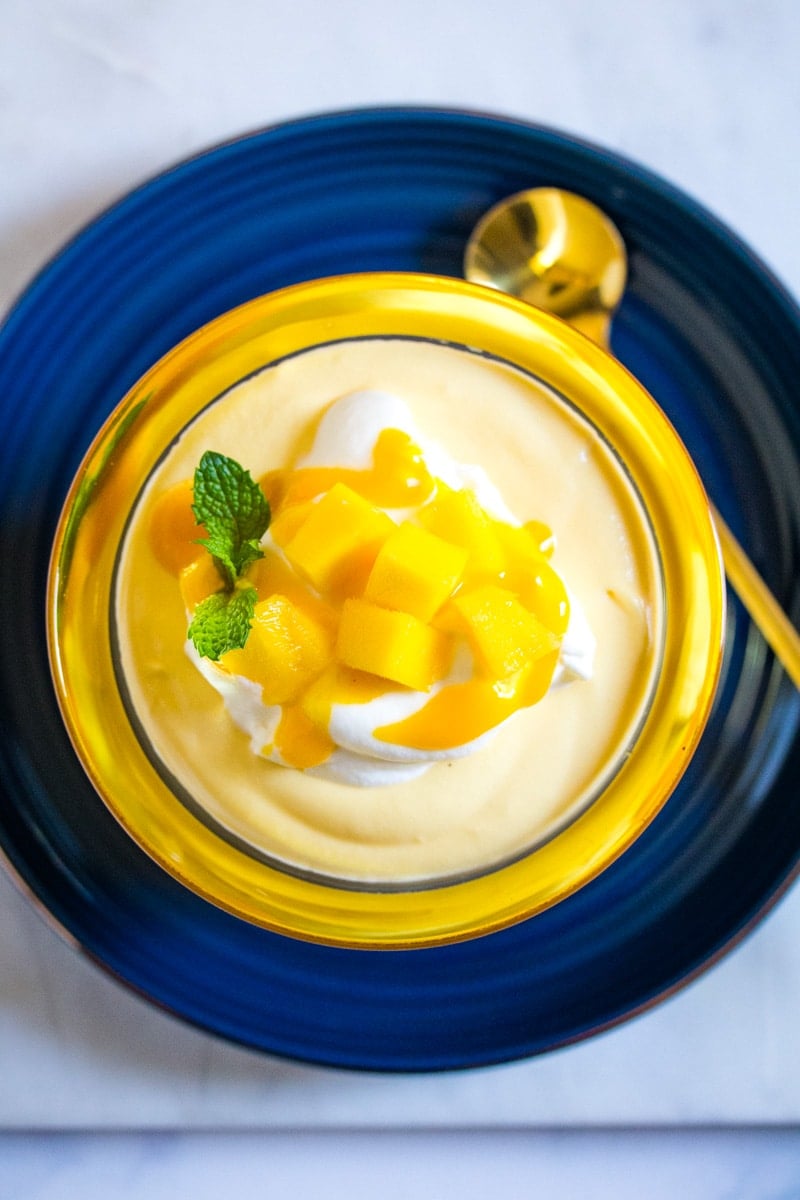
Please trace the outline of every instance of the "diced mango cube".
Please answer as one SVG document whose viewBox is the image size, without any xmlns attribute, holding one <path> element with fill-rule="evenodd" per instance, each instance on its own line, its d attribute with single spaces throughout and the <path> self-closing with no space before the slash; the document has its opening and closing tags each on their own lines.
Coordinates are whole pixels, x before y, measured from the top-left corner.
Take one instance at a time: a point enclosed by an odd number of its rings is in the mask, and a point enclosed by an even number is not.
<svg viewBox="0 0 800 1200">
<path fill-rule="evenodd" d="M 242 675 L 261 685 L 264 704 L 284 704 L 297 698 L 302 690 L 322 672 L 331 659 L 332 641 L 329 631 L 309 614 L 283 595 L 276 594 L 257 603 L 251 630 L 244 648 L 229 651 L 221 656 L 220 663 L 228 672 Z"/>
<path fill-rule="evenodd" d="M 529 707 L 539 702 L 547 693 L 552 683 L 554 673 L 558 664 L 559 652 L 557 647 L 552 650 L 531 661 L 526 669 L 521 672 L 516 685 L 516 694 L 519 698 L 522 707 Z"/>
<path fill-rule="evenodd" d="M 285 469 L 274 469 L 261 476 L 257 481 L 269 504 L 273 515 L 283 503 L 291 473 Z"/>
<path fill-rule="evenodd" d="M 180 593 L 186 609 L 191 613 L 200 602 L 223 588 L 224 582 L 217 568 L 211 555 L 204 551 L 194 561 L 182 569 L 179 578 Z"/>
<path fill-rule="evenodd" d="M 425 622 L 429 621 L 451 594 L 460 581 L 467 561 L 467 551 L 405 521 L 389 537 L 380 549 L 367 582 L 364 594 L 366 599 L 380 606 L 410 613 Z"/>
<path fill-rule="evenodd" d="M 263 557 L 255 562 L 248 570 L 248 580 L 257 589 L 259 600 L 265 600 L 275 594 L 279 594 L 287 598 L 300 609 L 334 635 L 338 622 L 338 615 L 335 609 L 315 594 L 279 553 L 267 548 Z"/>
<path fill-rule="evenodd" d="M 387 514 L 370 503 L 344 484 L 337 483 L 316 503 L 311 505 L 308 515 L 297 531 L 283 548 L 287 558 L 321 591 L 333 590 L 349 596 L 362 590 L 380 548 L 396 525 Z"/>
<path fill-rule="evenodd" d="M 473 492 L 468 489 L 454 490 L 439 482 L 436 495 L 432 501 L 420 509 L 418 519 L 425 529 L 447 541 L 466 550 L 469 556 L 467 571 L 472 576 L 497 576 L 504 568 L 505 556 L 494 526 L 495 522 L 484 511 Z"/>
<path fill-rule="evenodd" d="M 430 623 L 433 628 L 452 634 L 463 635 L 464 631 L 464 620 L 455 605 L 455 597 L 450 597 L 435 614 Z"/>
<path fill-rule="evenodd" d="M 540 620 L 527 610 L 514 594 L 496 585 L 487 585 L 456 597 L 453 602 L 462 617 L 467 637 L 480 662 L 495 679 L 505 679 L 520 670 L 533 660 L 558 650 L 559 638 L 544 626 Z"/>
<path fill-rule="evenodd" d="M 188 480 L 173 486 L 160 496 L 153 506 L 149 530 L 150 542 L 157 559 L 166 569 L 175 574 L 193 562 L 198 553 L 197 542 L 206 536 L 205 528 L 197 524 L 192 508 L 193 498 L 193 482 Z"/>
<path fill-rule="evenodd" d="M 565 633 L 569 621 L 570 607 L 567 591 L 561 577 L 545 559 L 526 561 L 517 560 L 506 572 L 504 580 L 505 587 L 516 594 L 524 606 L 538 618 L 553 633 L 560 636 Z"/>
<path fill-rule="evenodd" d="M 439 679 L 443 678 L 449 668 L 453 642 L 445 633 L 435 630 L 410 614 L 378 607 L 364 600 L 351 598 L 344 602 L 336 648 L 337 658 L 346 665 L 418 690 L 426 690 Z"/>
<path fill-rule="evenodd" d="M 273 541 L 278 546 L 283 547 L 293 538 L 301 526 L 310 514 L 313 505 L 311 501 L 300 504 L 295 504 L 282 508 L 272 519 L 269 527 L 269 531 Z"/>
</svg>

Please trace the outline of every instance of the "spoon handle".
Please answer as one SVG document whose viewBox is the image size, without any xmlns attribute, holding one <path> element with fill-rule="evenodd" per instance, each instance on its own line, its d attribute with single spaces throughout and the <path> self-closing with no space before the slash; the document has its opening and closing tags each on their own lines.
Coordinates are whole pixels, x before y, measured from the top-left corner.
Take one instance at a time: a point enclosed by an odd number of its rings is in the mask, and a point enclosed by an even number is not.
<svg viewBox="0 0 800 1200">
<path fill-rule="evenodd" d="M 766 641 L 772 649 L 796 687 L 800 688 L 800 635 L 791 622 L 714 506 L 712 505 L 713 516 L 721 548 L 726 574 L 732 586 Z"/>
</svg>

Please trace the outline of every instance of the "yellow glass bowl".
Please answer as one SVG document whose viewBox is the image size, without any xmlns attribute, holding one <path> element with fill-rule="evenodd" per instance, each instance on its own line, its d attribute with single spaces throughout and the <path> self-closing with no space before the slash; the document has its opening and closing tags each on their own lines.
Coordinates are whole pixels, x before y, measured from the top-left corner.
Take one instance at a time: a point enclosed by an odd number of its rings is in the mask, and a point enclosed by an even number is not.
<svg viewBox="0 0 800 1200">
<path fill-rule="evenodd" d="M 454 279 L 422 275 L 381 273 L 347 276 L 301 284 L 252 301 L 212 321 L 169 353 L 144 376 L 112 414 L 90 448 L 65 502 L 53 549 L 48 592 L 48 637 L 52 671 L 61 710 L 78 756 L 105 804 L 140 846 L 186 887 L 239 917 L 286 935 L 348 947 L 420 947 L 485 934 L 536 914 L 581 888 L 628 848 L 657 814 L 685 770 L 705 726 L 719 675 L 723 644 L 725 591 L 723 568 L 706 496 L 687 452 L 656 403 L 612 357 L 562 321 L 493 291 Z M 282 359 L 322 344 L 374 337 L 414 337 L 484 352 L 536 377 L 578 409 L 616 453 L 649 519 L 662 573 L 664 631 L 660 670 L 638 734 L 600 794 L 568 825 L 515 861 L 464 880 L 401 889 L 344 885 L 307 878 L 248 854 L 194 815 L 162 778 L 139 739 L 115 673 L 111 626 L 116 556 L 132 507 L 163 453 L 203 408 L 240 381 Z"/>
</svg>

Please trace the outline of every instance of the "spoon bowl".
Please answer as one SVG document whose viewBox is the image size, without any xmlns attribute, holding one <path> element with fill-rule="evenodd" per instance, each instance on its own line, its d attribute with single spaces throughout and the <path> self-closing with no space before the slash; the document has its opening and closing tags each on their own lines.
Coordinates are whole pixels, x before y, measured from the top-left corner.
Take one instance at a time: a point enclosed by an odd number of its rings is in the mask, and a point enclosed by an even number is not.
<svg viewBox="0 0 800 1200">
<path fill-rule="evenodd" d="M 601 210 L 581 196 L 555 188 L 537 188 L 517 194 L 499 203 L 484 216 L 470 238 L 465 261 L 465 276 L 472 281 L 494 287 L 559 316 L 602 345 L 607 342 L 612 317 L 624 293 L 627 276 L 626 248 L 617 228 Z"/>
</svg>

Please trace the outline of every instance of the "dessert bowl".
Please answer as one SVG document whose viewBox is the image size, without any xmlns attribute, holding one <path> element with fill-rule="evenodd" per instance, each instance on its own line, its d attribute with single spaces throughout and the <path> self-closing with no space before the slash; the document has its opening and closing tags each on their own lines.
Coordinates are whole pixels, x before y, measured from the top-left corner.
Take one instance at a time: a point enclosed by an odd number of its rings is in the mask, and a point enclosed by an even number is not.
<svg viewBox="0 0 800 1200">
<path fill-rule="evenodd" d="M 724 621 L 724 579 L 708 503 L 688 454 L 654 401 L 616 361 L 561 321 L 485 289 L 448 278 L 406 274 L 349 275 L 295 286 L 250 302 L 201 328 L 149 370 L 117 408 L 92 444 L 67 498 L 53 548 L 48 596 L 48 644 L 59 703 L 77 754 L 105 804 L 137 843 L 170 874 L 196 893 L 238 917 L 286 935 L 353 948 L 430 946 L 487 933 L 533 915 L 574 893 L 618 857 L 648 825 L 676 786 L 703 732 L 720 670 Z M 642 594 L 611 597 L 615 610 L 638 605 L 647 648 L 632 654 L 620 692 L 602 672 L 603 630 L 598 631 L 599 678 L 569 684 L 536 706 L 551 717 L 521 713 L 473 756 L 436 760 L 422 779 L 363 789 L 258 759 L 184 651 L 185 617 L 176 580 L 148 564 L 142 531 L 165 491 L 181 484 L 202 451 L 233 447 L 255 474 L 281 467 L 307 445 L 309 428 L 342 392 L 380 386 L 419 392 L 417 417 L 461 458 L 486 458 L 499 483 L 524 507 L 528 480 L 547 471 L 534 454 L 544 403 L 551 426 L 572 428 L 573 462 L 596 459 L 624 515 L 629 536 L 625 549 Z M 547 484 L 556 540 L 561 512 L 572 506 L 572 532 L 564 539 L 569 569 L 580 575 L 603 516 L 575 490 L 561 465 Z M 562 774 L 603 718 L 608 725 L 589 765 L 580 764 L 544 806 L 536 787 L 549 759 Z M 595 695 L 594 708 L 564 708 L 566 695 Z M 332 362 L 345 357 L 344 381 L 332 375 Z M 442 382 L 430 395 L 425 381 L 432 375 Z M 266 410 L 259 408 L 262 387 L 271 394 Z M 562 745 L 559 725 L 572 733 Z"/>
</svg>

